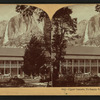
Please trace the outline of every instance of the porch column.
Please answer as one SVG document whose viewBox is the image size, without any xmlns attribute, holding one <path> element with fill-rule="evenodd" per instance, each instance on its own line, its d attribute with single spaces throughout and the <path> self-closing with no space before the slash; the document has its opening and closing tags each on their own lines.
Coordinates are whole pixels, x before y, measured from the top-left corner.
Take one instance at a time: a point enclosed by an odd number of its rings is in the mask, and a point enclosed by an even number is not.
<svg viewBox="0 0 100 100">
<path fill-rule="evenodd" d="M 11 60 L 10 62 L 10 76 L 11 74 Z"/>
<path fill-rule="evenodd" d="M 73 67 L 74 63 L 74 60 L 72 60 L 72 73 L 74 73 L 74 65 Z"/>
<path fill-rule="evenodd" d="M 84 62 L 84 74 L 85 72 L 85 67 L 86 63 L 85 65 L 85 59 Z"/>
<path fill-rule="evenodd" d="M 97 75 L 99 72 L 98 62 L 98 58 L 97 61 Z"/>
<path fill-rule="evenodd" d="M 5 64 L 5 60 L 4 63 L 4 76 L 5 74 L 5 66 L 6 68 Z"/>
<path fill-rule="evenodd" d="M 80 71 L 80 60 L 78 60 L 78 74 Z"/>
<path fill-rule="evenodd" d="M 17 60 L 17 77 L 19 74 L 19 65 L 18 67 L 19 63 Z"/>
<path fill-rule="evenodd" d="M 91 59 L 90 61 L 90 74 L 91 72 Z"/>
<path fill-rule="evenodd" d="M 67 70 L 68 64 L 68 60 L 66 60 L 66 70 Z M 67 73 L 67 71 L 65 72 Z"/>
</svg>

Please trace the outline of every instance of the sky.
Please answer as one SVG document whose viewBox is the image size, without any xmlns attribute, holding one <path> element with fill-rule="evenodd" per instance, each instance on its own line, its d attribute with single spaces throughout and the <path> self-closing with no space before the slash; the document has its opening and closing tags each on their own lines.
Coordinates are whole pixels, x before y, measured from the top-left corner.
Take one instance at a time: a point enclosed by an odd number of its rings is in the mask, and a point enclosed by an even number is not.
<svg viewBox="0 0 100 100">
<path fill-rule="evenodd" d="M 7 20 L 8 21 L 13 17 L 19 14 L 20 13 L 17 13 L 15 9 L 16 9 L 16 4 L 9 4 L 5 5 L 0 5 L 0 21 Z M 39 25 L 37 25 L 43 32 L 43 23 L 37 23 L 37 21 L 35 22 Z M 35 16 L 34 17 L 36 20 Z"/>
<path fill-rule="evenodd" d="M 79 23 L 80 21 L 85 19 L 88 20 L 93 16 L 99 13 L 95 11 L 95 6 L 97 5 L 93 4 L 79 4 L 77 5 L 69 6 L 70 10 L 71 8 L 73 12 L 71 15 L 73 18 L 77 18 L 78 20 Z M 17 15 L 18 14 L 15 10 L 16 6 L 16 4 L 8 4 L 6 5 L 0 5 L 0 21 L 5 20 L 10 20 L 10 18 Z"/>
<path fill-rule="evenodd" d="M 72 18 L 77 18 L 79 23 L 80 21 L 86 19 L 84 20 L 88 20 L 93 16 L 99 13 L 95 11 L 95 6 L 97 5 L 93 4 L 79 4 L 77 5 L 69 6 L 70 10 L 71 8 L 73 12 L 71 15 Z"/>
<path fill-rule="evenodd" d="M 5 20 L 10 20 L 10 18 L 17 15 L 18 13 L 15 11 L 16 5 L 12 4 L 8 4 L 6 5 L 0 5 L 0 21 Z"/>
</svg>

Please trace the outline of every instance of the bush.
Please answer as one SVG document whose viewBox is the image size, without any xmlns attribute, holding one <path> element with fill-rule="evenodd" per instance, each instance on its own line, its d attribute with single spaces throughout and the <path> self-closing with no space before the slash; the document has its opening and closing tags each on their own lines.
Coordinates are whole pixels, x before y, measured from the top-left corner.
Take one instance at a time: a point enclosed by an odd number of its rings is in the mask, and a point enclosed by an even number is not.
<svg viewBox="0 0 100 100">
<path fill-rule="evenodd" d="M 40 82 L 47 82 L 51 81 L 51 79 L 49 75 L 44 75 L 46 76 L 41 77 Z"/>
<path fill-rule="evenodd" d="M 97 75 L 93 75 L 95 76 L 90 77 L 90 81 L 89 82 L 91 86 L 98 86 L 99 82 L 100 84 L 100 79 Z"/>
<path fill-rule="evenodd" d="M 99 86 L 100 84 L 100 77 L 99 77 L 96 75 L 92 76 L 85 78 L 83 78 L 79 81 L 74 83 L 76 83 L 76 86 Z"/>
<path fill-rule="evenodd" d="M 13 87 L 23 86 L 25 84 L 24 80 L 17 78 L 11 78 L 7 83 Z"/>
<path fill-rule="evenodd" d="M 64 75 L 55 81 L 56 87 L 63 87 L 70 86 L 74 86 L 74 75 L 72 74 L 70 75 Z"/>
</svg>

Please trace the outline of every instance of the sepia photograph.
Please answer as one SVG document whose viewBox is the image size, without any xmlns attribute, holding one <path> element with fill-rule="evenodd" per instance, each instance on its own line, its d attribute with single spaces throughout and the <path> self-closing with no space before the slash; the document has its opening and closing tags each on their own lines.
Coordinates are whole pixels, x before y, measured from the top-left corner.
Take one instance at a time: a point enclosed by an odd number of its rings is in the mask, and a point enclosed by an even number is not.
<svg viewBox="0 0 100 100">
<path fill-rule="evenodd" d="M 30 87 L 68 87 L 99 87 L 100 85 L 100 29 L 100 4 L 82 4 L 67 6 L 60 7 L 53 15 L 52 13 L 52 19 L 48 12 L 45 12 L 43 9 L 36 6 L 17 4 L 9 4 L 7 5 L 0 5 L 0 87 Z M 47 6 L 50 8 L 50 5 Z"/>
<path fill-rule="evenodd" d="M 51 57 L 53 72 L 53 77 L 52 79 L 53 87 L 99 87 L 100 85 L 100 5 L 98 4 L 78 4 L 80 5 L 76 5 L 64 7 L 55 12 L 55 13 L 52 18 L 52 27 L 51 36 L 52 46 L 51 53 L 52 51 Z"/>
<path fill-rule="evenodd" d="M 12 5 L 8 4 L 10 5 L 0 5 L 0 87 L 46 87 L 50 85 L 51 87 L 51 74 L 50 70 L 51 50 L 51 23 L 49 18 L 46 12 L 45 12 L 41 9 L 37 7 L 26 5 Z"/>
</svg>

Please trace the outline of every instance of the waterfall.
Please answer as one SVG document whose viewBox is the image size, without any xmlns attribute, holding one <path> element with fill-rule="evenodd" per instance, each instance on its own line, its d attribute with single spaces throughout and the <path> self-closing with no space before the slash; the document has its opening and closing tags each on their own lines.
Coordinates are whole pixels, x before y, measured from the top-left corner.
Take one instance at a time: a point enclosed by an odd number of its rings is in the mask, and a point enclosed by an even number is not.
<svg viewBox="0 0 100 100">
<path fill-rule="evenodd" d="M 7 24 L 5 33 L 4 38 L 3 44 L 7 43 L 8 41 L 8 24 Z"/>
<path fill-rule="evenodd" d="M 86 28 L 84 38 L 83 44 L 84 43 L 85 43 L 89 40 L 88 33 L 88 25 L 87 23 Z"/>
</svg>

